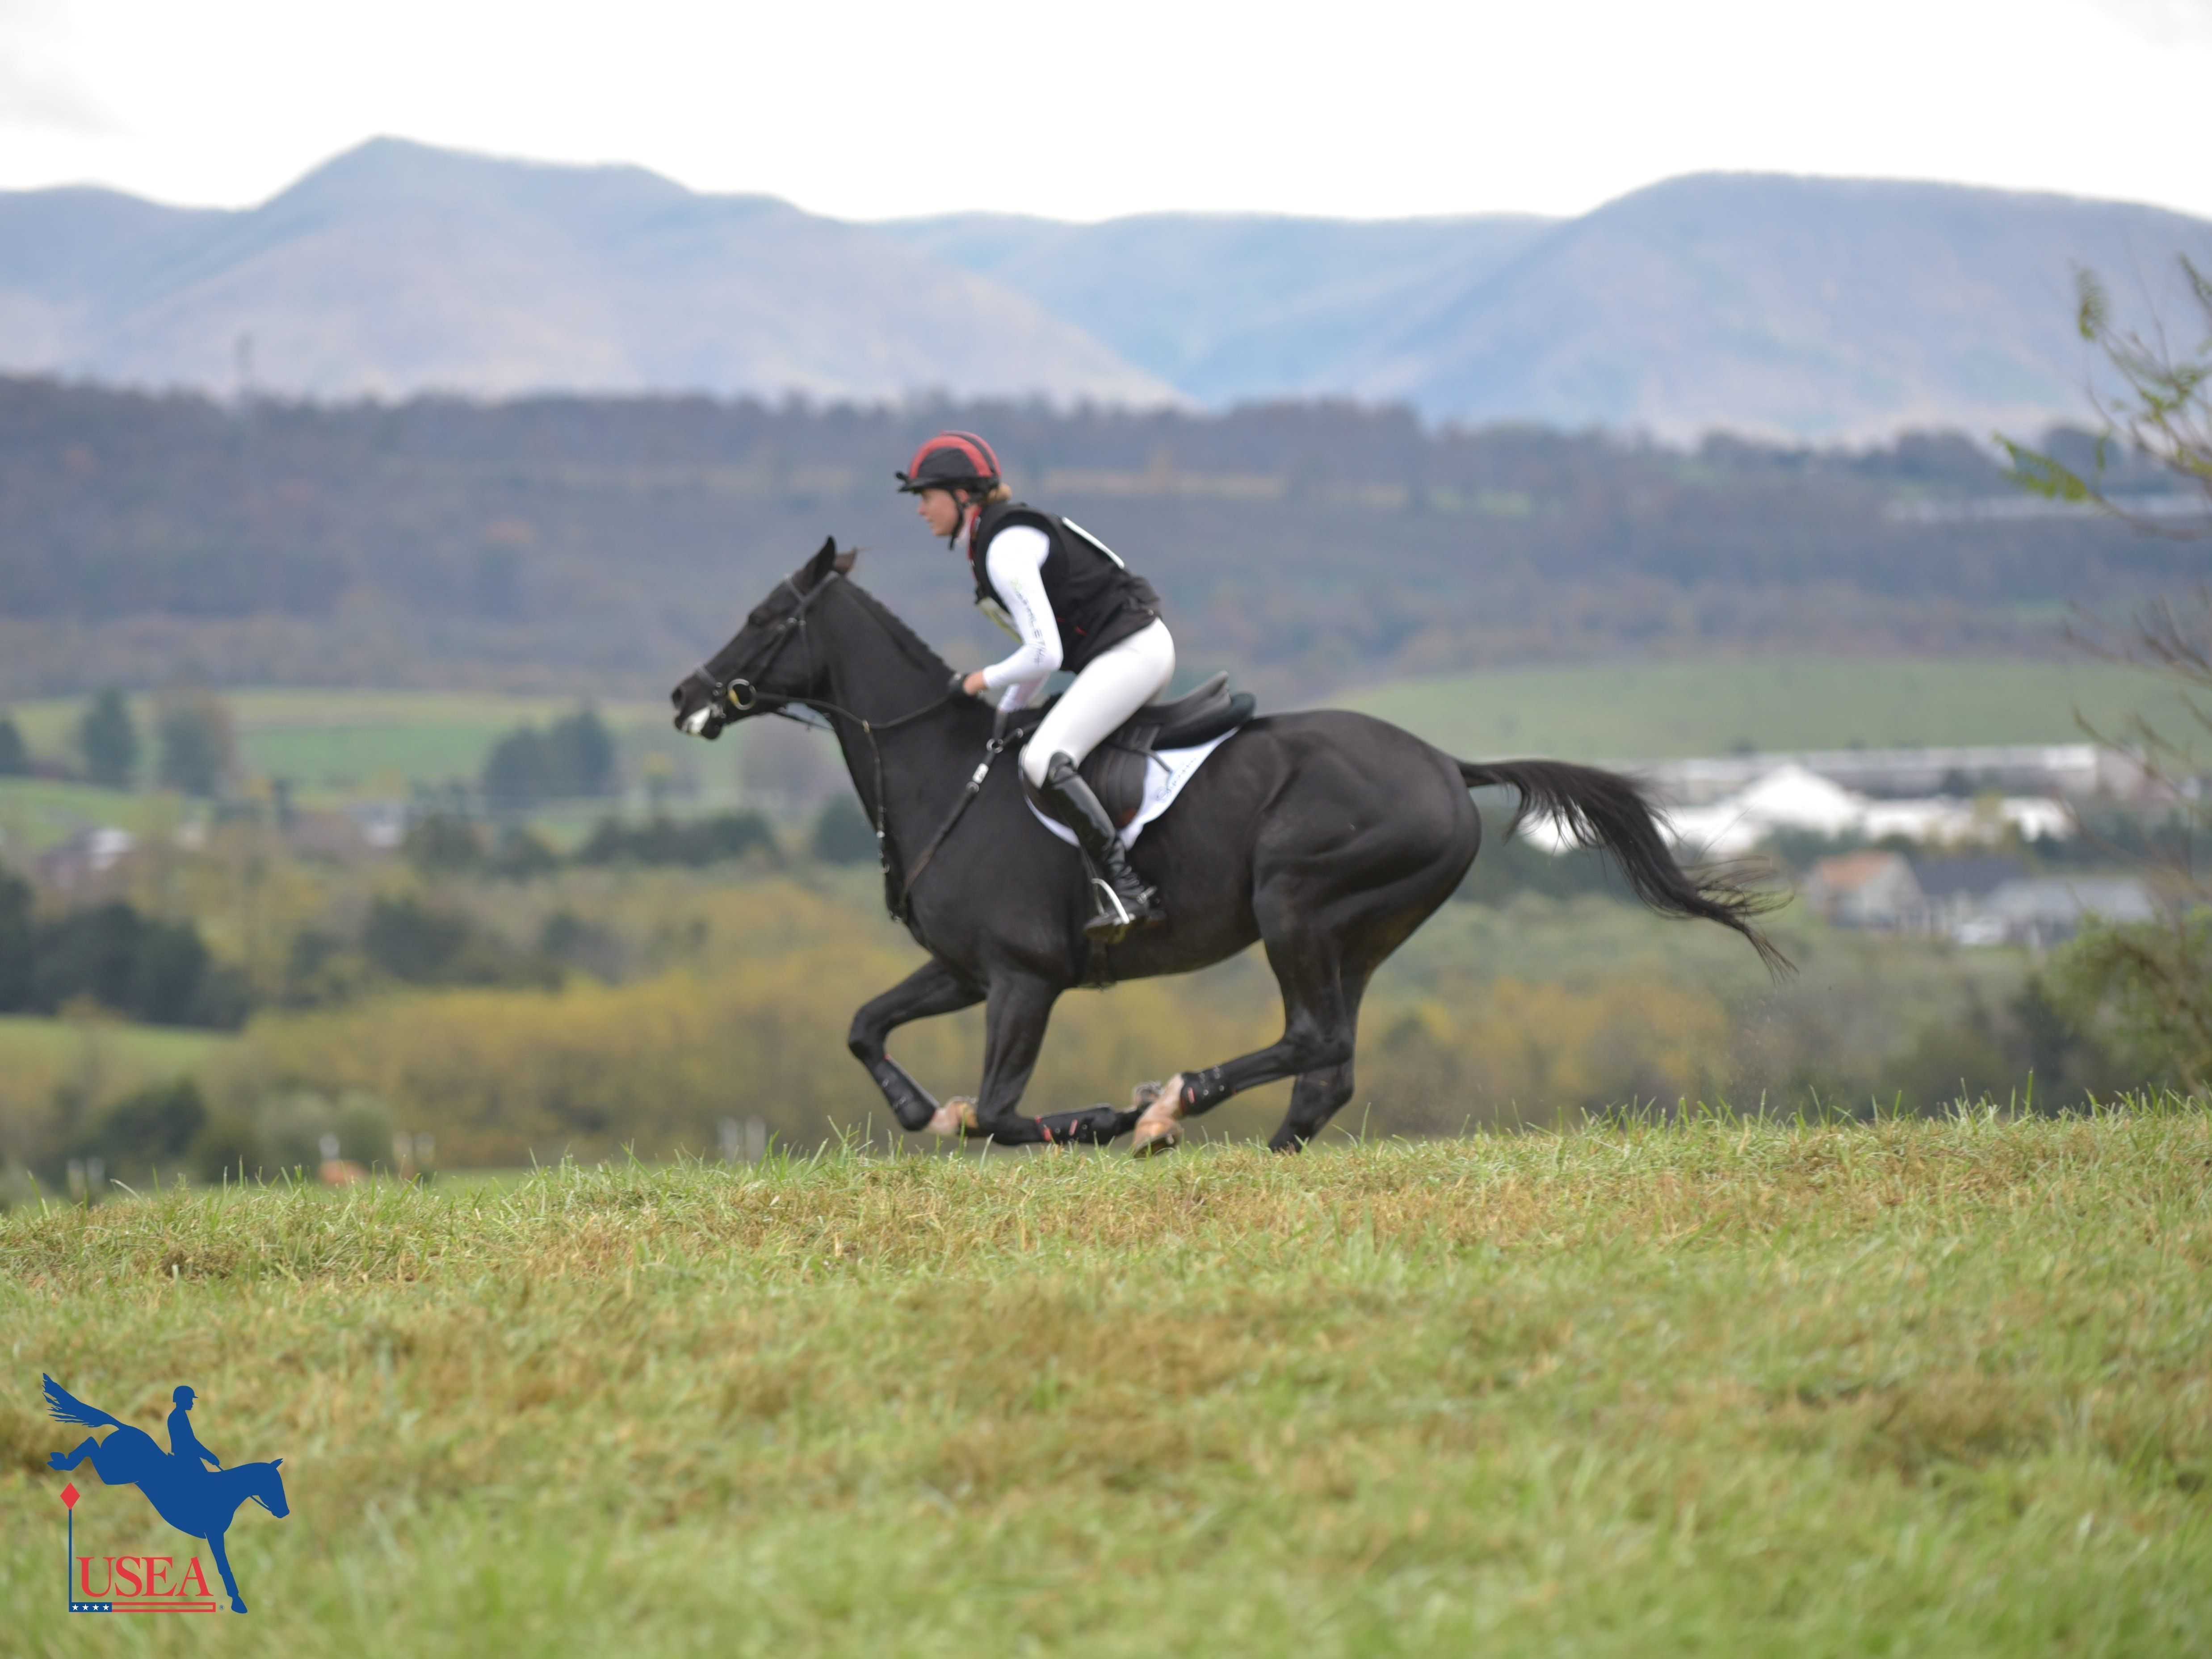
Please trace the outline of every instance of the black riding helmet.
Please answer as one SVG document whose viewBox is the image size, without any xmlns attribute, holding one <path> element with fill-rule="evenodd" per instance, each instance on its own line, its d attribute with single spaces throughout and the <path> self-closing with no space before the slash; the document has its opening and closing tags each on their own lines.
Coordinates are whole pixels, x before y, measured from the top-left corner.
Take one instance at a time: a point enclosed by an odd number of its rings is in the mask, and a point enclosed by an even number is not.
<svg viewBox="0 0 2212 1659">
<path fill-rule="evenodd" d="M 964 489 L 975 495 L 986 495 L 1001 483 L 1001 471 L 995 453 L 986 441 L 973 433 L 947 430 L 928 439 L 916 451 L 907 471 L 895 473 L 902 493 L 918 493 L 931 488 Z"/>
</svg>

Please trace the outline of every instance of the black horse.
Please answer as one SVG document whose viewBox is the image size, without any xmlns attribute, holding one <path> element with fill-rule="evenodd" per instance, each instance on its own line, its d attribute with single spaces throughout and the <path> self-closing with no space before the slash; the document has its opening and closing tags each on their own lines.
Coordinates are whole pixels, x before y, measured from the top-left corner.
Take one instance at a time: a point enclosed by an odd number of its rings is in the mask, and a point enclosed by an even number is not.
<svg viewBox="0 0 2212 1659">
<path fill-rule="evenodd" d="M 1455 890 L 1479 851 L 1481 830 L 1470 787 L 1510 786 L 1526 810 L 1553 815 L 1578 842 L 1611 853 L 1641 901 L 1659 913 L 1717 921 L 1741 933 L 1776 971 L 1789 965 L 1752 920 L 1777 901 L 1722 873 L 1690 874 L 1674 861 L 1637 782 L 1597 769 L 1536 759 L 1481 765 L 1459 761 L 1390 724 L 1352 712 L 1322 711 L 1256 718 L 1216 751 L 1131 851 L 1133 865 L 1162 892 L 1169 923 L 1107 946 L 1086 939 L 1090 896 L 1079 853 L 1033 820 L 1012 763 L 998 764 L 994 711 L 951 690 L 951 668 L 878 600 L 846 578 L 854 560 L 830 543 L 758 605 L 725 647 L 672 692 L 678 729 L 711 738 L 732 720 L 804 707 L 827 717 L 883 848 L 888 902 L 931 959 L 856 1013 L 848 1039 L 903 1127 L 985 1136 L 999 1143 L 1104 1142 L 1135 1129 L 1139 1152 L 1174 1146 L 1180 1120 L 1254 1086 L 1296 1077 L 1290 1108 L 1270 1146 L 1298 1151 L 1352 1096 L 1356 1017 L 1376 968 Z M 1057 998 L 1073 987 L 1194 970 L 1233 955 L 1261 940 L 1285 1000 L 1284 1035 L 1267 1048 L 1139 1088 L 1127 1111 L 1104 1106 L 1033 1119 L 1017 1113 Z M 971 1006 L 986 1003 L 986 1060 L 978 1095 L 939 1107 L 885 1052 L 889 1033 L 905 1023 Z"/>
</svg>

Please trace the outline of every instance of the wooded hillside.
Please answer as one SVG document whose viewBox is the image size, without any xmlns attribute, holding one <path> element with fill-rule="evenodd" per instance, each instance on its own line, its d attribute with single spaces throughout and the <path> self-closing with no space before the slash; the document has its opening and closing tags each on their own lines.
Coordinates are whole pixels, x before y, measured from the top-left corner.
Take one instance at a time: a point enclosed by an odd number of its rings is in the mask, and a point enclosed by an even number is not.
<svg viewBox="0 0 2212 1659">
<path fill-rule="evenodd" d="M 1258 406 L 1218 416 L 985 404 L 867 410 L 663 398 L 242 405 L 19 380 L 0 383 L 0 696 L 173 682 L 475 686 L 654 695 L 723 637 L 764 589 L 829 535 L 866 547 L 859 575 L 956 658 L 991 647 L 960 571 L 890 486 L 917 437 L 945 423 L 989 433 L 1023 493 L 1079 519 L 1163 587 L 1190 669 L 1233 666 L 1276 699 L 1319 697 L 1351 683 L 1516 662 L 1788 650 L 2048 653 L 2070 602 L 2109 608 L 2196 580 L 2206 552 L 2019 496 L 1983 452 L 1960 436 L 1912 436 L 1868 452 L 1795 450 L 1716 439 L 1691 452 L 1534 428 L 1431 429 L 1407 411 L 1327 404 Z"/>
</svg>

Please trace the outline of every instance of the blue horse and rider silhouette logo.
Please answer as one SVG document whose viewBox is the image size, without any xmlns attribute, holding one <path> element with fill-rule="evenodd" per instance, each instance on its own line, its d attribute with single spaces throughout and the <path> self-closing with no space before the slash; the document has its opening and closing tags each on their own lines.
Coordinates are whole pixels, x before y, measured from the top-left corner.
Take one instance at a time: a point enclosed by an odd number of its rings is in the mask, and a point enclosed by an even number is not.
<svg viewBox="0 0 2212 1659">
<path fill-rule="evenodd" d="M 57 1471 L 70 1471 L 88 1462 L 104 1486 L 137 1486 L 164 1521 L 176 1530 L 209 1543 L 234 1613 L 247 1612 L 226 1554 L 225 1535 L 240 1504 L 252 1498 L 281 1519 L 290 1513 L 277 1459 L 226 1468 L 201 1442 L 190 1420 L 197 1395 L 188 1385 L 174 1389 L 167 1425 L 171 1449 L 165 1454 L 147 1432 L 75 1398 L 48 1376 L 42 1378 L 47 1405 L 57 1421 L 113 1428 L 104 1439 L 88 1437 L 72 1451 L 53 1453 L 48 1462 Z"/>
</svg>

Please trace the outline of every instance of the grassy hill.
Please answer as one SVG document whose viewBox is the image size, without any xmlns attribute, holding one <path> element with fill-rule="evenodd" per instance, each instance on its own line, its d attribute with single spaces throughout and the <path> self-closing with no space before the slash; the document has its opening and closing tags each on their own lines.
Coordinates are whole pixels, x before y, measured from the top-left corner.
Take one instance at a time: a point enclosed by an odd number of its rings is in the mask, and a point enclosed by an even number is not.
<svg viewBox="0 0 2212 1659">
<path fill-rule="evenodd" d="M 1839 1127 L 1734 1121 L 1334 1150 L 1295 1161 L 1216 1149 L 1158 1165 L 1068 1155 L 544 1172 L 508 1187 L 237 1191 L 0 1217 L 0 1315 L 19 1360 L 0 1407 L 0 1587 L 23 1651 L 139 1652 L 145 1626 L 67 1615 L 55 1574 L 64 1516 L 46 1455 L 82 1437 L 45 1418 L 37 1373 L 128 1420 L 155 1426 L 178 1381 L 198 1389 L 198 1431 L 231 1463 L 283 1456 L 290 1518 L 244 1508 L 228 1540 L 252 1619 L 221 1620 L 236 1653 L 1366 1655 L 1431 1654 L 2191 1653 L 2212 1647 L 2212 1340 L 2202 1311 L 2212 1243 L 2202 1190 L 2212 1117 L 2176 1103 L 2083 1121 L 1959 1119 Z M 78 1553 L 191 1554 L 134 1493 L 79 1479 Z"/>
<path fill-rule="evenodd" d="M 100 1020 L 86 1021 L 0 1014 L 0 1070 L 16 1072 L 40 1063 L 77 1063 L 88 1050 L 100 1054 L 105 1062 L 149 1075 L 171 1075 L 190 1070 L 232 1039 L 216 1032 Z"/>
<path fill-rule="evenodd" d="M 1448 750 L 1467 757 L 1534 754 L 1582 759 L 1657 759 L 1761 750 L 2084 742 L 2076 712 L 2102 729 L 2115 731 L 2129 714 L 2145 710 L 2179 734 L 2186 714 L 2166 683 L 2138 671 L 2090 661 L 1878 659 L 1811 655 L 1785 659 L 1579 665 L 1399 681 L 1334 700 L 1404 726 Z"/>
<path fill-rule="evenodd" d="M 175 828 L 181 805 L 174 796 L 127 793 L 78 783 L 40 778 L 0 777 L 0 854 L 17 862 L 65 842 L 80 830 L 94 827 L 115 827 L 143 836 Z"/>
<path fill-rule="evenodd" d="M 234 720 L 240 758 L 248 771 L 287 778 L 307 791 L 404 790 L 406 785 L 474 778 L 498 738 L 523 724 L 544 725 L 574 708 L 575 698 L 460 692 L 246 689 L 222 693 Z M 69 756 L 85 699 L 41 699 L 15 705 L 12 714 L 35 752 L 58 757 Z M 640 702 L 597 704 L 600 716 L 618 736 L 659 737 L 669 729 L 660 707 Z M 144 695 L 131 701 L 144 746 L 141 762 L 150 771 L 154 758 L 153 732 L 161 714 L 160 697 Z"/>
<path fill-rule="evenodd" d="M 234 1046 L 236 1039 L 216 1032 L 137 1024 L 109 1018 L 83 1019 L 0 1015 L 0 1165 L 24 1154 L 14 1139 L 25 1125 L 44 1121 L 56 1109 L 57 1091 L 72 1087 L 91 1103 L 102 1104 L 140 1087 L 201 1071 L 208 1060 Z"/>
</svg>

